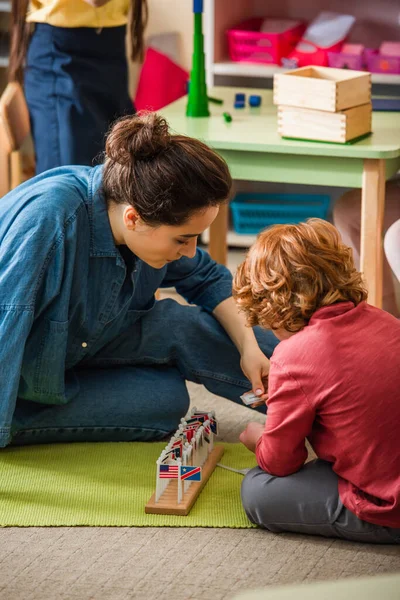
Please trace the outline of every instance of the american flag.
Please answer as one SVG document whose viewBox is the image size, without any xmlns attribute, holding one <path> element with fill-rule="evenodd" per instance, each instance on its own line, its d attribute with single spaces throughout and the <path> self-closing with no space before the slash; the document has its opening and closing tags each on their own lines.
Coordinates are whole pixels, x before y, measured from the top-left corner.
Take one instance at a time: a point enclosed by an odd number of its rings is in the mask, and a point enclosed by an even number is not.
<svg viewBox="0 0 400 600">
<path fill-rule="evenodd" d="M 159 477 L 162 478 L 166 478 L 170 479 L 174 478 L 178 478 L 179 473 L 179 469 L 178 465 L 169 465 L 161 464 L 159 467 Z"/>
</svg>

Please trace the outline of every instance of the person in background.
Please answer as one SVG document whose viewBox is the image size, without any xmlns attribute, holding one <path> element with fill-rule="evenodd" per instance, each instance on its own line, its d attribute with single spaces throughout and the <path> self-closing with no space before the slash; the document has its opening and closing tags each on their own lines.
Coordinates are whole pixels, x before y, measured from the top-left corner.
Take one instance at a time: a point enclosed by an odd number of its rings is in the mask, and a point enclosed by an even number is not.
<svg viewBox="0 0 400 600">
<path fill-rule="evenodd" d="M 25 182 L 0 200 L 0 445 L 82 441 L 160 440 L 175 431 L 190 406 L 186 379 L 205 385 L 212 392 L 235 401 L 250 387 L 264 399 L 269 357 L 278 341 L 272 333 L 247 328 L 232 299 L 232 277 L 228 269 L 212 260 L 207 252 L 197 248 L 197 237 L 210 226 L 230 193 L 232 182 L 225 160 L 199 140 L 170 133 L 166 121 L 154 113 L 147 115 L 125 117 L 116 122 L 107 137 L 104 164 L 95 167 L 69 166 L 51 170 Z M 175 287 L 191 306 L 183 305 L 171 299 L 155 300 L 155 291 L 161 287 Z"/>
<path fill-rule="evenodd" d="M 234 279 L 234 298 L 252 326 L 257 324 L 272 330 L 281 341 L 271 357 L 265 426 L 251 422 L 239 438 L 256 456 L 258 465 L 245 476 L 242 486 L 242 502 L 249 519 L 259 526 L 274 532 L 286 531 L 376 543 L 400 543 L 400 447 L 398 439 L 398 425 L 400 421 L 400 322 L 390 314 L 367 304 L 367 294 L 360 273 L 355 269 L 351 249 L 344 244 L 333 225 L 317 218 L 297 225 L 276 225 L 259 235 Z M 306 438 L 310 443 L 319 459 L 307 463 Z"/>
<path fill-rule="evenodd" d="M 387 231 L 384 240 L 384 247 L 387 260 L 390 267 L 395 276 L 400 284 L 400 219 L 392 224 Z M 400 201 L 400 193 L 399 195 L 399 203 Z"/>
<path fill-rule="evenodd" d="M 333 214 L 333 221 L 340 233 L 344 243 L 352 248 L 356 267 L 360 268 L 361 213 L 361 190 L 355 189 L 347 192 L 335 203 Z M 396 317 L 400 317 L 400 310 L 396 298 L 392 271 L 394 262 L 400 263 L 400 256 L 395 248 L 399 249 L 400 239 L 394 240 L 396 228 L 392 230 L 390 237 L 392 241 L 385 245 L 385 252 L 383 270 L 383 299 L 382 308 Z M 400 218 L 400 179 L 395 179 L 386 183 L 385 211 L 383 228 L 386 233 L 392 224 Z M 386 248 L 390 245 L 391 257 L 393 252 L 398 255 L 389 260 Z M 400 279 L 399 270 L 396 278 Z"/>
<path fill-rule="evenodd" d="M 132 60 L 143 56 L 143 38 L 148 14 L 146 0 L 64 0 L 13 0 L 9 73 L 9 81 L 24 81 L 25 94 L 30 114 L 33 140 L 35 149 L 37 174 L 55 167 L 72 164 L 81 165 L 92 165 L 95 157 L 104 150 L 105 135 L 111 123 L 118 117 L 134 113 L 134 106 L 128 92 L 128 71 L 125 45 L 128 16 L 130 12 L 129 34 Z"/>
</svg>

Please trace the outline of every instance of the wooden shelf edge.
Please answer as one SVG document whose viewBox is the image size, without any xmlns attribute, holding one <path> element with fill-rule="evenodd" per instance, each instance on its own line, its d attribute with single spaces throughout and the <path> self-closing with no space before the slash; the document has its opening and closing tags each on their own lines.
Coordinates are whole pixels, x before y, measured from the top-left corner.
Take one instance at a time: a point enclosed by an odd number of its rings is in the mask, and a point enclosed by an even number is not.
<svg viewBox="0 0 400 600">
<path fill-rule="evenodd" d="M 236 62 L 230 61 L 214 62 L 211 67 L 214 75 L 227 75 L 245 77 L 249 77 L 272 78 L 275 73 L 283 73 L 288 70 L 277 65 L 272 65 L 257 63 Z M 400 85 L 400 75 L 396 74 L 372 73 L 371 74 L 372 83 L 376 83 L 394 85 Z"/>
</svg>

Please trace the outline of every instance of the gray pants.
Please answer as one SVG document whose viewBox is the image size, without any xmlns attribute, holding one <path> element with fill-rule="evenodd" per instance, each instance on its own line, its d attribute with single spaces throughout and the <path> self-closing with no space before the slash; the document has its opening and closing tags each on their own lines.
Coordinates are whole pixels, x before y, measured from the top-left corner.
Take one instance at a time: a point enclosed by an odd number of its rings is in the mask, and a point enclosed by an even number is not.
<svg viewBox="0 0 400 600">
<path fill-rule="evenodd" d="M 308 463 L 298 472 L 286 477 L 274 477 L 258 467 L 251 470 L 244 478 L 241 491 L 243 505 L 247 515 L 251 522 L 272 532 L 292 532 L 345 539 L 357 542 L 365 542 L 385 544 L 393 544 L 400 543 L 400 529 L 392 529 L 362 521 L 342 504 L 338 491 L 338 477 L 333 471 L 330 463 L 318 459 Z"/>
</svg>

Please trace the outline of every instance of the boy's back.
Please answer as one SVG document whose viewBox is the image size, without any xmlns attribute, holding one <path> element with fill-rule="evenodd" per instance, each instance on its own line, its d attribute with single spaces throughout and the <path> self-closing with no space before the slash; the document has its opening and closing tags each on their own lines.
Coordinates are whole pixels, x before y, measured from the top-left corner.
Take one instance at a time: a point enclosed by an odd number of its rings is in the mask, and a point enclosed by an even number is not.
<svg viewBox="0 0 400 600">
<path fill-rule="evenodd" d="M 365 520 L 394 527 L 393 515 L 395 511 L 397 524 L 400 516 L 400 447 L 399 434 L 400 412 L 400 322 L 387 313 L 362 302 L 356 307 L 350 302 L 341 302 L 318 310 L 305 328 L 280 344 L 276 349 L 271 361 L 267 429 L 270 420 L 271 440 L 267 431 L 257 452 L 270 464 L 274 440 L 274 422 L 285 420 L 287 410 L 286 435 L 296 437 L 302 428 L 309 429 L 306 434 L 319 457 L 333 463 L 333 469 L 339 476 L 339 491 L 343 502 L 350 510 Z M 292 455 L 283 470 L 289 472 L 297 467 L 296 462 L 300 457 Z M 297 402 L 297 418 L 294 418 L 294 406 Z"/>
</svg>

